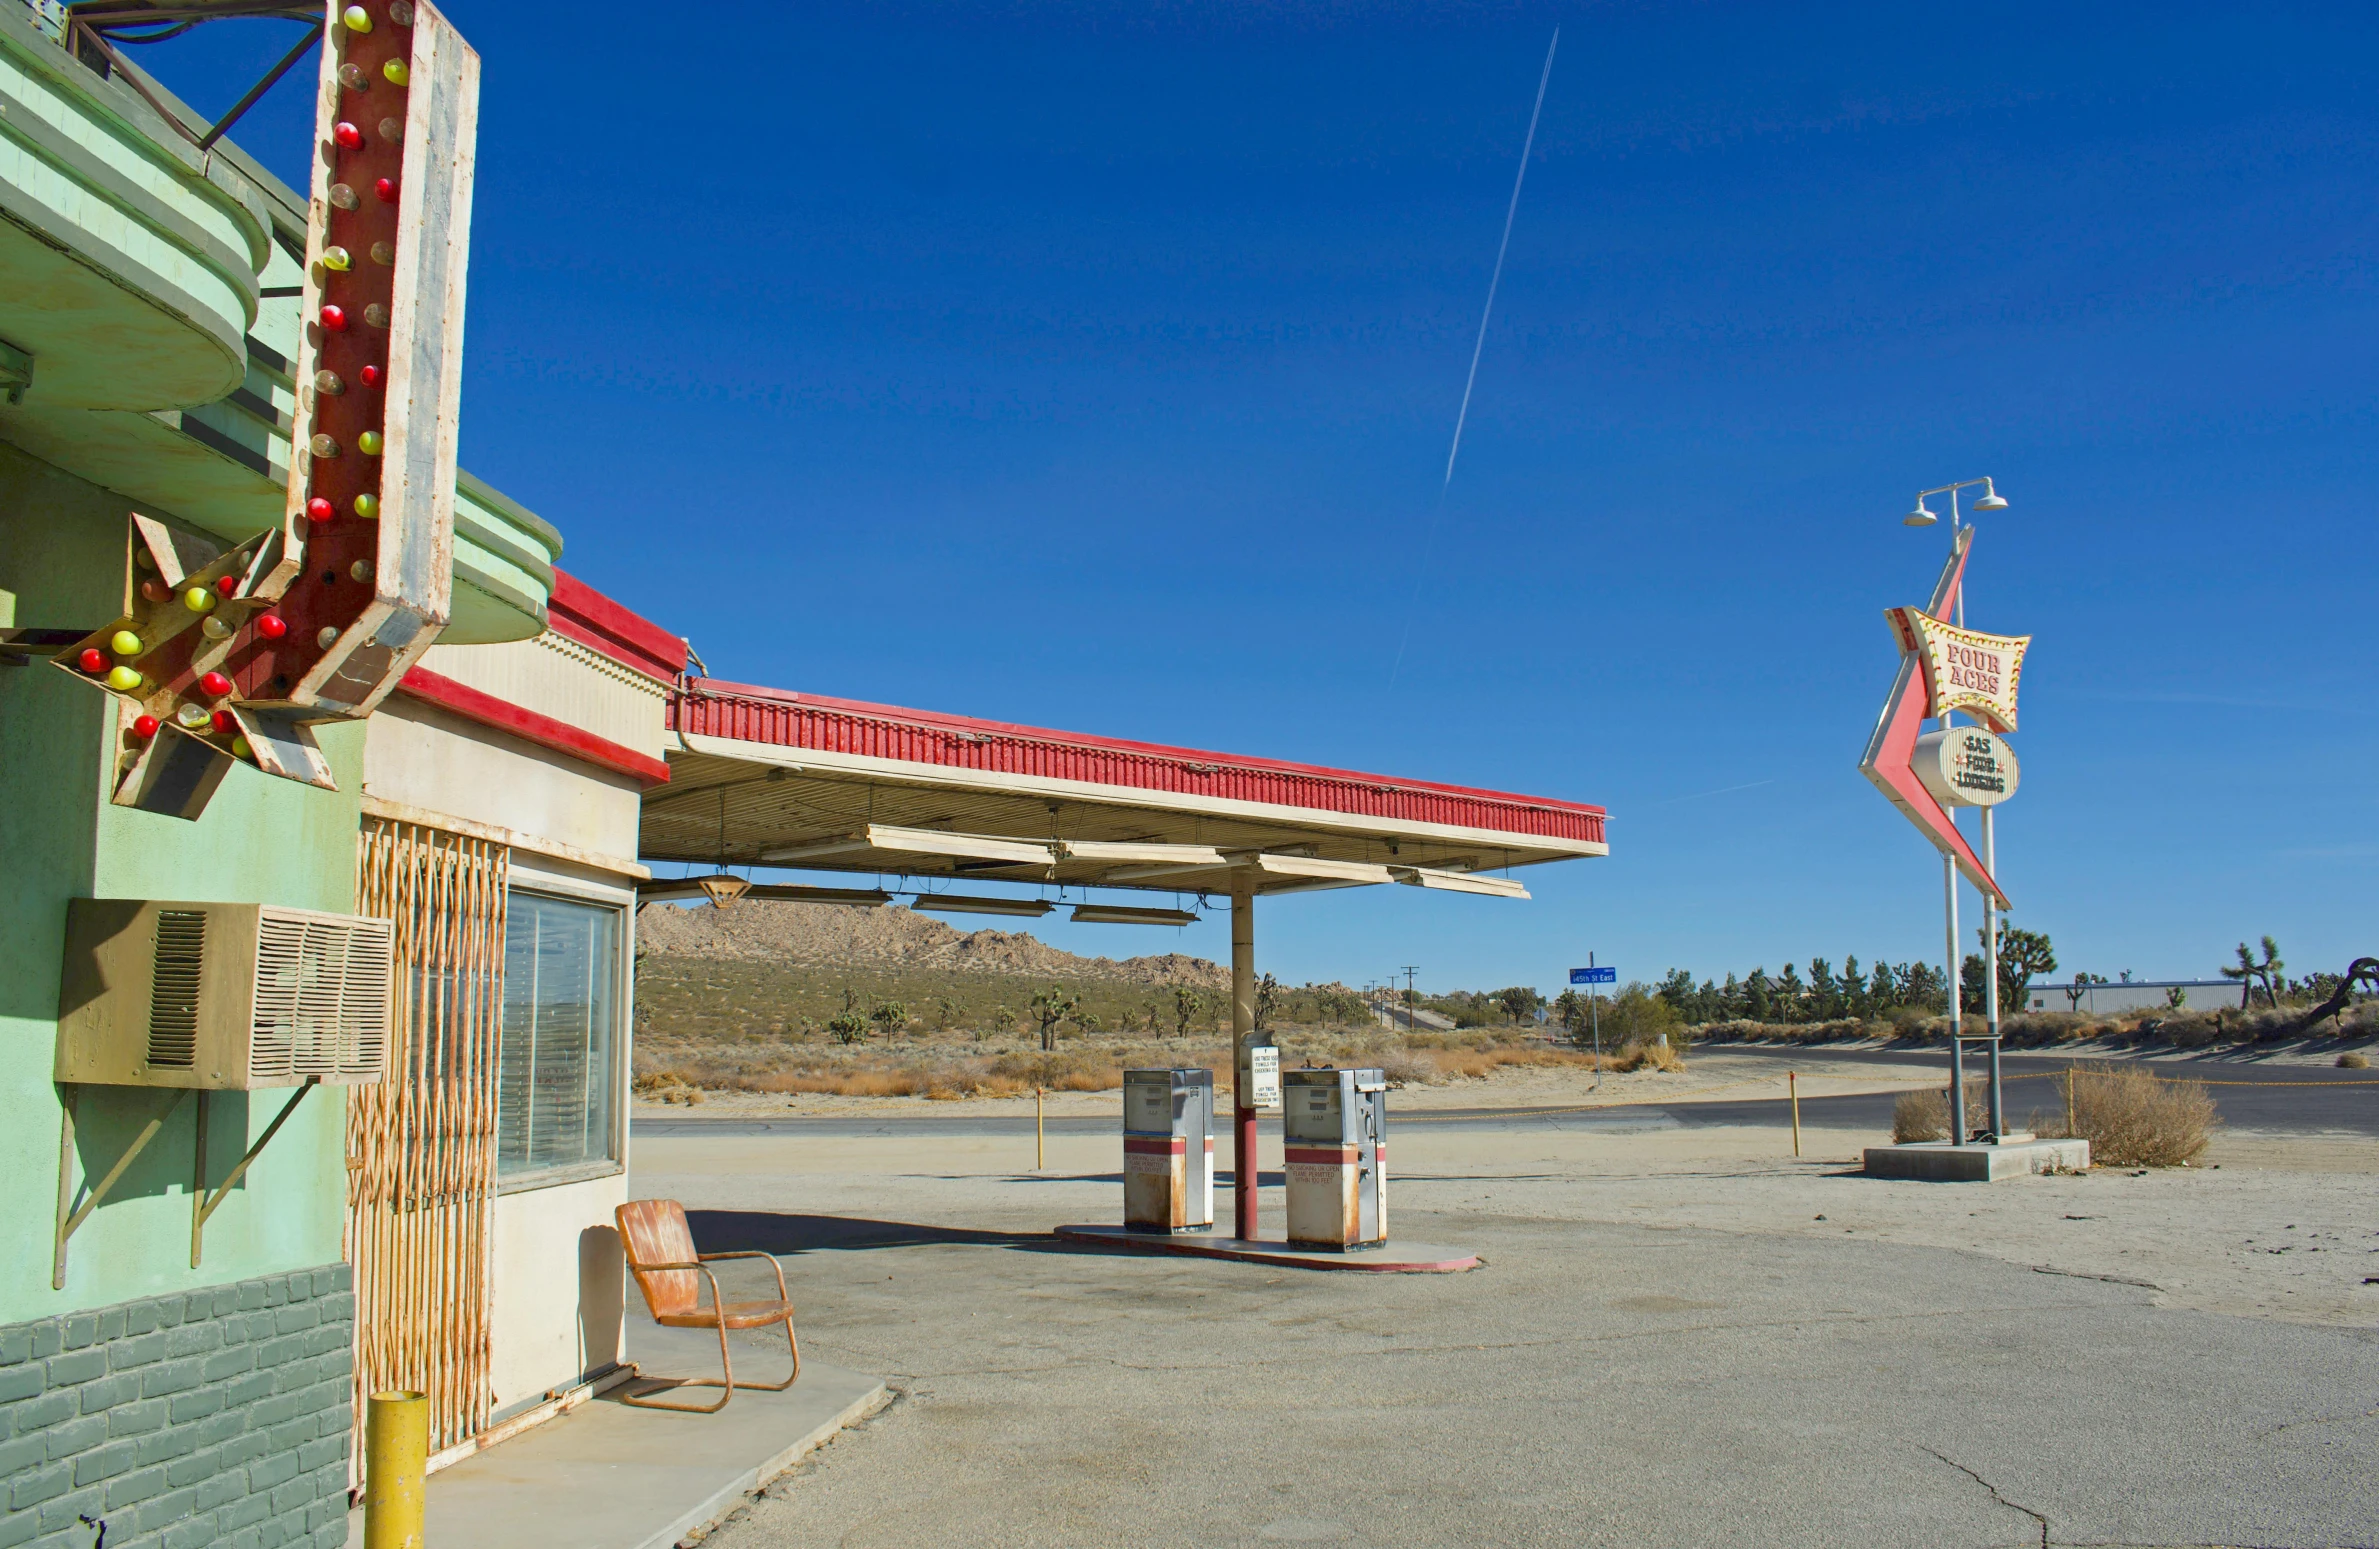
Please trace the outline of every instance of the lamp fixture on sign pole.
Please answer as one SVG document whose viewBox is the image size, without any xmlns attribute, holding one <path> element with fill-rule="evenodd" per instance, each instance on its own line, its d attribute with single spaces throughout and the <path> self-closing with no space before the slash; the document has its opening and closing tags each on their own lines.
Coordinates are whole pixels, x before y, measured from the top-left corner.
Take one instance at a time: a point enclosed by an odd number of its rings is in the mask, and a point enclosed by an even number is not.
<svg viewBox="0 0 2379 1549">
<path fill-rule="evenodd" d="M 1954 859 L 1946 851 L 1943 858 L 1946 938 L 1947 998 L 1951 1059 L 1947 1130 L 1950 1145 L 1962 1145 L 1967 1138 L 1963 1077 L 1962 966 L 1958 927 L 1957 874 Z M 1986 1042 L 1988 1050 L 1988 1137 L 1995 1144 L 2006 1132 L 2001 1076 L 1997 900 L 1989 889 L 1983 889 Z M 1971 513 L 2004 512 L 2010 503 L 1997 494 L 1990 476 L 1922 490 L 1902 524 L 1913 527 L 1932 526 L 1938 519 L 1925 503 L 1929 496 L 1949 495 L 1952 553 L 1958 549 L 1962 521 L 1959 491 L 1979 486 L 1983 492 L 1966 507 Z M 1996 881 L 1993 805 L 1981 805 L 1982 861 L 1985 872 Z M 1962 565 L 1954 590 L 1954 618 L 1940 620 L 1964 629 L 1966 595 Z M 1953 711 L 1943 706 L 1937 723 L 1944 732 L 1952 725 Z"/>
</svg>

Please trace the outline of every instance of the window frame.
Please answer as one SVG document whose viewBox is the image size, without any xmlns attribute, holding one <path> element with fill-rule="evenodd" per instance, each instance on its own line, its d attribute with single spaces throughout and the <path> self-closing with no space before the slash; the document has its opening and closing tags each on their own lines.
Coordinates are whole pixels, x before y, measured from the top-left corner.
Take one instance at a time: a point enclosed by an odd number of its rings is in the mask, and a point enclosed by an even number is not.
<svg viewBox="0 0 2379 1549">
<path fill-rule="evenodd" d="M 617 961 L 614 966 L 614 1002 L 617 1024 L 613 1030 L 610 1081 L 611 1101 L 605 1135 L 609 1156 L 507 1175 L 500 1169 L 501 1125 L 499 1100 L 495 1193 L 502 1196 L 622 1175 L 627 1171 L 628 1101 L 632 1055 L 635 902 L 633 891 L 583 880 L 544 866 L 517 849 L 512 854 L 507 894 L 506 952 L 510 954 L 511 896 L 524 893 L 612 911 L 616 917 Z M 502 1060 L 502 1028 L 499 1022 L 497 1062 L 500 1071 Z"/>
</svg>

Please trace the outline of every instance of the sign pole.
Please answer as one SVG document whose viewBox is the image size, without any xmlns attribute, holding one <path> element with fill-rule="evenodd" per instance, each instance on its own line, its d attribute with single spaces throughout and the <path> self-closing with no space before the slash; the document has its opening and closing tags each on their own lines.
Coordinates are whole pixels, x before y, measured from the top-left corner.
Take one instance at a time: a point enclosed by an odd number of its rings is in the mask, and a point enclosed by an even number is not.
<svg viewBox="0 0 2379 1549">
<path fill-rule="evenodd" d="M 1965 1117 L 1963 1103 L 1963 1074 L 1960 965 L 1958 955 L 1958 905 L 1956 893 L 1956 873 L 1953 861 L 1945 854 L 1943 862 L 1948 974 L 1947 992 L 1950 1051 L 1950 1076 L 1948 1122 L 1949 1144 L 1959 1147 L 1965 1143 Z"/>
<path fill-rule="evenodd" d="M 1999 947 L 1995 898 L 1984 894 L 1985 965 L 1986 969 L 1986 1008 L 1988 1036 L 1988 1119 L 1993 1144 L 2000 1141 L 2006 1130 L 2001 1076 L 2000 1037 Z M 1980 810 L 1985 868 L 1996 878 L 1995 842 L 1992 807 L 1986 806 Z"/>
<path fill-rule="evenodd" d="M 1593 1033 L 1593 1042 L 1596 1061 L 1596 1073 L 1595 1090 L 1599 1091 L 1602 1083 L 1603 1069 L 1602 1054 L 1599 1037 L 1599 985 L 1590 983 L 1590 1016 Z M 1594 966 L 1594 953 L 1590 951 L 1589 969 Z"/>
<path fill-rule="evenodd" d="M 1948 992 L 1951 1065 L 1948 1123 L 1950 1145 L 1963 1146 L 1967 1133 L 1963 1083 L 1962 970 L 1958 934 L 1957 879 L 1953 857 L 1944 855 L 1947 944 Z M 1965 621 L 1965 581 L 1962 569 L 1953 604 L 1955 623 L 1963 629 Z M 1956 551 L 1959 528 L 1958 491 L 1950 491 L 1952 507 L 1950 529 L 1952 552 Z M 1951 713 L 1944 707 L 1936 723 L 1945 734 L 1953 724 Z M 1957 818 L 1953 809 L 1949 815 L 1954 827 Z"/>
</svg>

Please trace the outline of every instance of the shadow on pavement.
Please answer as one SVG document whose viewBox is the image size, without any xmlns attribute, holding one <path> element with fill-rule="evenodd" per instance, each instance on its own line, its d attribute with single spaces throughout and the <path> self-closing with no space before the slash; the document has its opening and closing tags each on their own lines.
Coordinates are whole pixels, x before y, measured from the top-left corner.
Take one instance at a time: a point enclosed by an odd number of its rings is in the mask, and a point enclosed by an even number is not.
<svg viewBox="0 0 2379 1549">
<path fill-rule="evenodd" d="M 849 1251 L 939 1245 L 963 1245 L 1007 1248 L 1024 1251 L 1071 1253 L 1080 1250 L 1047 1234 L 1006 1232 L 821 1215 L 748 1211 L 690 1210 L 687 1217 L 699 1250 L 706 1253 L 756 1250 L 779 1257 L 819 1251 Z"/>
</svg>

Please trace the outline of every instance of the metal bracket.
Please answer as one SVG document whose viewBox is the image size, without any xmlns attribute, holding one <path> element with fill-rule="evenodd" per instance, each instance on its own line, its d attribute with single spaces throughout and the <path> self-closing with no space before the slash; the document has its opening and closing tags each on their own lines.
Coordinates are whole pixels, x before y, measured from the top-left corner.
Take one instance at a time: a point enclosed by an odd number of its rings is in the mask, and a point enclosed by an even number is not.
<svg viewBox="0 0 2379 1549">
<path fill-rule="evenodd" d="M 162 1128 L 187 1094 L 187 1089 L 176 1091 L 170 1102 L 148 1122 L 119 1159 L 91 1191 L 80 1207 L 73 1207 L 73 1174 L 75 1119 L 81 1088 L 80 1083 L 59 1083 L 62 1088 L 58 1187 L 52 1285 L 53 1291 L 65 1288 L 68 1241 Z"/>
<path fill-rule="evenodd" d="M 204 1225 L 308 1093 L 319 1085 L 320 1077 L 312 1077 L 294 1093 L 289 1101 L 210 1197 L 205 1186 L 205 1164 L 207 1137 L 208 1093 L 201 1091 L 197 1117 L 196 1159 L 192 1192 L 191 1267 L 200 1267 Z"/>
<path fill-rule="evenodd" d="M 0 339 L 0 398 L 12 406 L 21 405 L 33 379 L 35 356 Z"/>
</svg>

